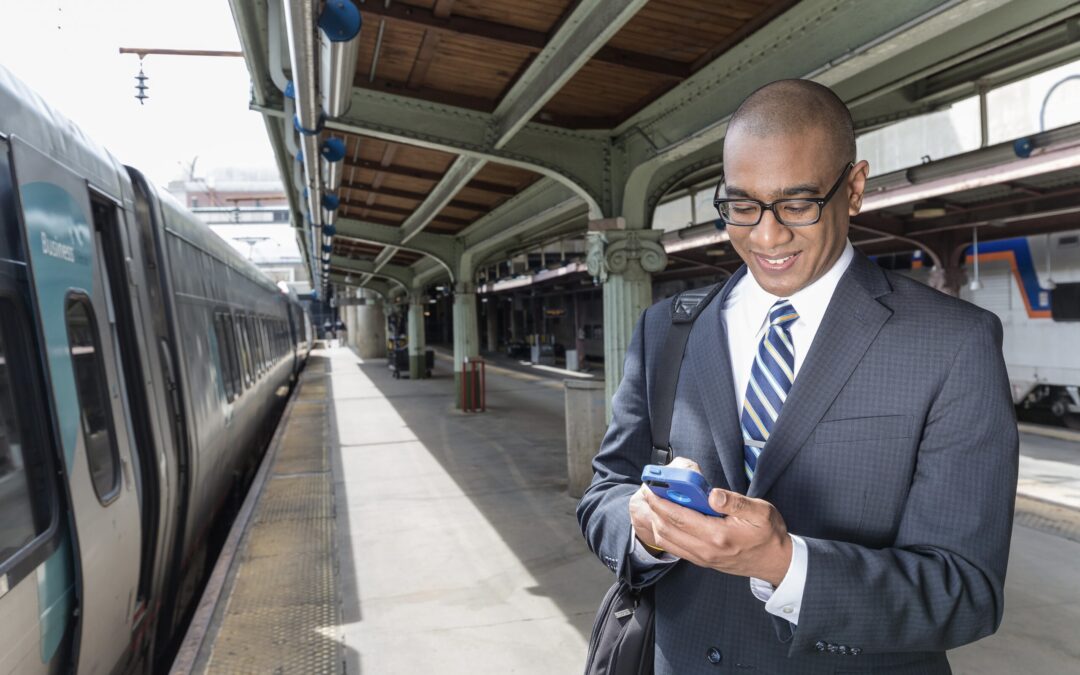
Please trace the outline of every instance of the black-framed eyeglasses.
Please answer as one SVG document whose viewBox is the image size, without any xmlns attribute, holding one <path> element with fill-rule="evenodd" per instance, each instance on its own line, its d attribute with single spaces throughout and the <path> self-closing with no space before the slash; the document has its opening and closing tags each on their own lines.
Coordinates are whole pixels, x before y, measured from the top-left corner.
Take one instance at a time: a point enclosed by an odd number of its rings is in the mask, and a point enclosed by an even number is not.
<svg viewBox="0 0 1080 675">
<path fill-rule="evenodd" d="M 720 199 L 719 194 L 723 179 L 718 183 L 714 195 L 714 206 L 726 224 L 740 226 L 754 226 L 759 223 L 765 210 L 770 210 L 781 224 L 790 227 L 808 226 L 817 223 L 820 219 L 823 207 L 827 204 L 837 191 L 855 163 L 849 162 L 827 194 L 821 198 L 791 198 L 781 199 L 768 203 L 746 198 Z"/>
</svg>

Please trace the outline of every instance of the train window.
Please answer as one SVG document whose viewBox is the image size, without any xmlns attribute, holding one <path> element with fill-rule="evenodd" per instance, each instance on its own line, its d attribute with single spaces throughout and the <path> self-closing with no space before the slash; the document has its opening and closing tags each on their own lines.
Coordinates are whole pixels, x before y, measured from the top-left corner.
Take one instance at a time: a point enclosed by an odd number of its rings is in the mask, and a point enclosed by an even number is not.
<svg viewBox="0 0 1080 675">
<path fill-rule="evenodd" d="M 19 402 L 26 392 L 25 382 L 17 383 L 16 370 L 29 356 L 16 340 L 7 336 L 0 329 L 0 566 L 22 549 L 48 526 L 47 486 L 39 482 L 45 473 L 41 466 L 41 448 L 34 443 L 36 436 L 22 426 L 29 424 L 32 428 L 31 417 L 19 414 Z M 5 316 L 3 328 L 11 329 L 19 318 L 10 301 L 0 299 L 0 315 Z"/>
<path fill-rule="evenodd" d="M 223 321 L 227 338 L 228 350 L 230 365 L 230 375 L 234 392 L 233 399 L 239 397 L 242 392 L 242 380 L 240 360 L 234 324 L 234 319 L 232 313 L 225 313 L 223 316 Z"/>
<path fill-rule="evenodd" d="M 244 327 L 244 335 L 247 342 L 249 353 L 252 381 L 255 381 L 261 373 L 256 345 L 252 328 L 252 320 L 250 316 L 244 315 L 241 320 Z"/>
<path fill-rule="evenodd" d="M 254 317 L 250 317 L 248 321 L 249 332 L 252 342 L 253 355 L 257 370 L 261 376 L 265 368 L 265 363 L 263 357 L 263 353 L 260 335 L 258 329 L 258 320 Z"/>
<path fill-rule="evenodd" d="M 227 400 L 230 402 L 236 399 L 239 393 L 239 377 L 237 373 L 236 354 L 231 325 L 230 315 L 220 312 L 215 314 L 215 327 L 219 352 L 219 358 L 222 378 Z"/>
<path fill-rule="evenodd" d="M 1065 283 L 1059 282 L 1051 292 L 1050 302 L 1051 306 L 1051 316 L 1054 321 L 1080 321 L 1080 283 Z"/>
<path fill-rule="evenodd" d="M 267 333 L 267 323 L 265 319 L 261 319 L 259 323 L 260 337 L 263 347 L 265 364 L 268 370 L 272 364 L 272 354 Z"/>
<path fill-rule="evenodd" d="M 260 363 L 264 372 L 268 370 L 269 364 L 268 352 L 265 339 L 264 322 L 262 318 L 257 318 L 254 322 L 256 340 L 259 346 Z"/>
<path fill-rule="evenodd" d="M 243 370 L 244 384 L 245 389 L 250 387 L 253 380 L 251 356 L 244 318 L 244 315 L 237 315 L 235 321 L 240 358 L 240 364 Z"/>
<path fill-rule="evenodd" d="M 85 447 L 92 483 L 99 500 L 104 503 L 115 497 L 119 487 L 119 463 L 114 439 L 110 398 L 100 353 L 100 344 L 93 311 L 88 298 L 78 295 L 69 297 L 66 310 L 66 319 L 70 352 L 74 374 Z"/>
</svg>

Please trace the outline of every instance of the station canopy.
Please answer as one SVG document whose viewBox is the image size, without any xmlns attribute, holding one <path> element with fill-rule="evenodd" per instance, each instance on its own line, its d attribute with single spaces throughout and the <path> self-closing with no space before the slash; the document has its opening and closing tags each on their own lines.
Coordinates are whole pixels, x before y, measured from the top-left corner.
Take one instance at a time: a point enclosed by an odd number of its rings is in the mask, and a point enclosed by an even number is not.
<svg viewBox="0 0 1080 675">
<path fill-rule="evenodd" d="M 356 3 L 362 18 L 346 112 L 326 119 L 321 132 L 345 140 L 345 156 L 334 235 L 326 253 L 309 234 L 301 191 L 290 190 L 291 211 L 307 261 L 317 270 L 323 257 L 333 284 L 365 285 L 384 293 L 436 283 L 474 284 L 477 270 L 555 238 L 581 236 L 593 221 L 616 219 L 626 228 L 649 228 L 658 203 L 719 177 L 726 120 L 740 101 L 757 87 L 774 79 L 800 77 L 827 84 L 849 104 L 859 134 L 947 107 L 960 100 L 1080 57 L 1080 5 L 1066 0 L 919 0 L 869 3 L 852 0 L 370 0 Z M 1050 151 L 1076 154 L 1077 133 L 1067 130 L 1033 136 L 1025 148 L 1007 143 L 874 179 L 867 200 L 878 204 L 858 218 L 851 239 L 871 255 L 924 247 L 944 251 L 961 245 L 973 226 L 992 222 L 999 236 L 1069 226 L 1080 181 L 1079 163 L 1044 161 L 1044 169 L 964 182 L 963 176 L 1038 159 Z M 263 114 L 285 184 L 294 184 L 293 128 L 275 62 L 291 82 L 289 31 L 270 0 L 231 0 L 252 82 L 252 107 Z M 732 270 L 738 259 L 714 252 L 726 246 L 724 233 L 708 220 L 662 239 L 671 254 L 664 275 L 677 277 L 707 268 Z M 298 55 L 300 67 L 318 72 L 319 50 Z M 945 190 L 918 191 L 919 184 L 934 181 Z M 310 16 L 318 17 L 324 3 L 308 2 Z M 931 199 L 944 210 L 916 209 Z"/>
</svg>

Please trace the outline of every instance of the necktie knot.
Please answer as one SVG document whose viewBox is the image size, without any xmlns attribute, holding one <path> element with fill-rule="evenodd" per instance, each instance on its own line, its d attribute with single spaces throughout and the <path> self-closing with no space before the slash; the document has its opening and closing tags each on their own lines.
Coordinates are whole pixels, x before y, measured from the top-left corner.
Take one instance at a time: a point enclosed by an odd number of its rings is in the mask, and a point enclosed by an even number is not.
<svg viewBox="0 0 1080 675">
<path fill-rule="evenodd" d="M 771 309 L 769 315 L 770 326 L 785 327 L 799 317 L 792 304 L 787 299 L 781 299 L 776 302 Z"/>
</svg>

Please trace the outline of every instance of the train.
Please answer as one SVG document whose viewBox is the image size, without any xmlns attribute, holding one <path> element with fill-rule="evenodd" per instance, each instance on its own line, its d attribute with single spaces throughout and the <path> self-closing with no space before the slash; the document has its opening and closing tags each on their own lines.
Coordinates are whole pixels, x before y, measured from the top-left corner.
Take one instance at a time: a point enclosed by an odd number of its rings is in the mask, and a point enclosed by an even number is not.
<svg viewBox="0 0 1080 675">
<path fill-rule="evenodd" d="M 0 66 L 0 674 L 159 672 L 167 668 L 230 524 L 227 515 L 238 507 L 312 347 L 312 322 L 299 303 L 136 169 L 122 164 Z"/>
<path fill-rule="evenodd" d="M 968 247 L 965 253 L 968 283 L 960 288 L 960 297 L 993 312 L 1001 319 L 1003 327 L 1003 352 L 1007 367 L 1014 401 L 1021 416 L 1026 411 L 1039 412 L 1038 421 L 1046 421 L 1050 418 L 1069 428 L 1080 429 L 1080 321 L 1080 229 L 984 242 Z M 917 252 L 910 260 L 910 269 L 903 272 L 926 283 L 930 274 Z M 974 268 L 978 258 L 978 276 Z"/>
</svg>

